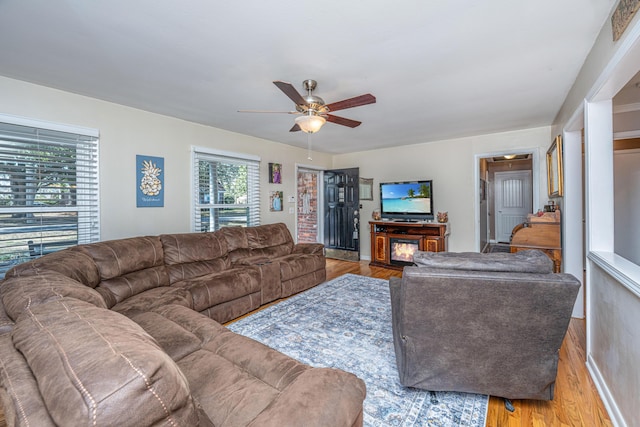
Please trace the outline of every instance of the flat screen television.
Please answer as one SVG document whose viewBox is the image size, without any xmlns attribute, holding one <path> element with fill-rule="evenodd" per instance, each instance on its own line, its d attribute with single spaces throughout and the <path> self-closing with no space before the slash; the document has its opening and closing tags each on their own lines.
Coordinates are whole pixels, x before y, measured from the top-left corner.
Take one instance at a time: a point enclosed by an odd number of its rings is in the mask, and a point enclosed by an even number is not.
<svg viewBox="0 0 640 427">
<path fill-rule="evenodd" d="M 389 219 L 403 221 L 421 221 L 434 219 L 433 198 L 433 186 L 431 180 L 420 180 L 416 181 L 392 182 L 380 184 L 381 215 L 383 219 Z"/>
</svg>

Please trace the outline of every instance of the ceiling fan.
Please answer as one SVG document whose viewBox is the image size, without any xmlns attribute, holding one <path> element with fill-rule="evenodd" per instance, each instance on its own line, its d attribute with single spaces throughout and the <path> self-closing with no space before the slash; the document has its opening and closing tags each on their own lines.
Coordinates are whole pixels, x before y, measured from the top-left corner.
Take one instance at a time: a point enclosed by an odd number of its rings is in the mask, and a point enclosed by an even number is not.
<svg viewBox="0 0 640 427">
<path fill-rule="evenodd" d="M 374 103 L 376 102 L 376 98 L 370 94 L 366 94 L 328 104 L 321 98 L 312 94 L 313 90 L 317 87 L 317 81 L 309 79 L 302 82 L 307 95 L 303 96 L 297 91 L 291 83 L 280 81 L 272 82 L 293 101 L 295 105 L 295 111 L 281 112 L 283 113 L 300 115 L 295 119 L 295 123 L 290 132 L 302 131 L 308 133 L 316 133 L 327 121 L 336 124 L 354 128 L 360 125 L 360 121 L 350 119 L 333 115 L 332 112 Z M 279 113 L 275 111 L 251 110 L 240 110 L 240 112 L 268 112 Z"/>
</svg>

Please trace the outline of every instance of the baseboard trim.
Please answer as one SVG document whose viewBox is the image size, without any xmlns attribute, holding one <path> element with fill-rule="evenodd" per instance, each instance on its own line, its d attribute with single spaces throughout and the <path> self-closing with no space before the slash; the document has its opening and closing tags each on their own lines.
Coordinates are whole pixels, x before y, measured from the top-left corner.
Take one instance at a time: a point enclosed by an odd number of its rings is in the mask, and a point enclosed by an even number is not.
<svg viewBox="0 0 640 427">
<path fill-rule="evenodd" d="M 627 425 L 622 414 L 619 409 L 612 394 L 611 393 L 601 373 L 590 354 L 587 357 L 586 366 L 596 387 L 611 420 L 613 425 L 617 427 L 626 427 Z"/>
</svg>

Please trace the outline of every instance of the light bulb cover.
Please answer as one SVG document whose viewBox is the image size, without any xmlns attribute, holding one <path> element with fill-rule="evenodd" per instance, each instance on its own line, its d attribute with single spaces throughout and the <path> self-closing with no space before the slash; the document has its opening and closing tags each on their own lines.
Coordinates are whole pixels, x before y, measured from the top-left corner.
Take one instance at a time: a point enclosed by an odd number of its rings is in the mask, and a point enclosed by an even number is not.
<svg viewBox="0 0 640 427">
<path fill-rule="evenodd" d="M 314 133 L 320 130 L 321 127 L 325 124 L 326 120 L 324 117 L 316 115 L 303 115 L 296 118 L 295 121 L 301 129 L 303 131 L 307 133 Z"/>
</svg>

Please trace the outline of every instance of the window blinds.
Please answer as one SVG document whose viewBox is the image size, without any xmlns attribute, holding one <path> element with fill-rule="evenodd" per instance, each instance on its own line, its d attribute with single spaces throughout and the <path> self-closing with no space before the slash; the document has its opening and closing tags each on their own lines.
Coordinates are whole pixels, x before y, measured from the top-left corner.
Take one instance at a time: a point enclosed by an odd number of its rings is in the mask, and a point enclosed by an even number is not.
<svg viewBox="0 0 640 427">
<path fill-rule="evenodd" d="M 99 241 L 98 135 L 89 135 L 12 123 L 0 122 L 0 277 L 13 265 L 37 256 L 79 243 Z"/>
<path fill-rule="evenodd" d="M 211 151 L 201 148 L 193 148 L 193 232 L 214 231 L 226 226 L 254 226 L 260 224 L 260 205 L 259 158 L 250 157 L 239 154 Z"/>
</svg>

